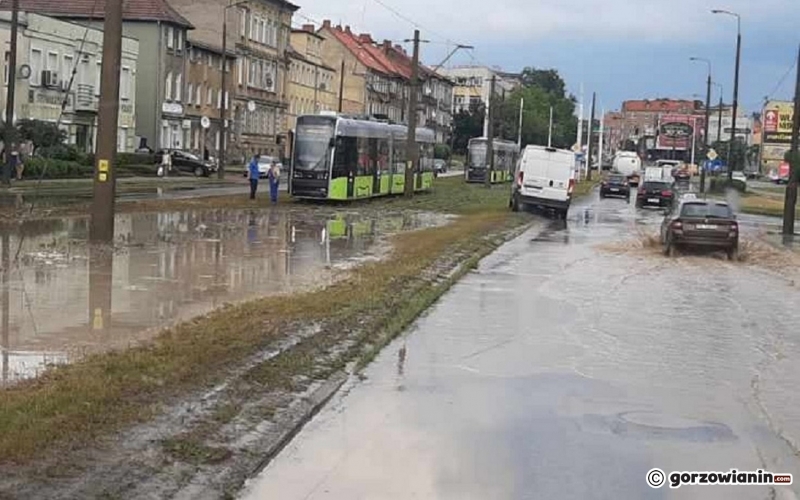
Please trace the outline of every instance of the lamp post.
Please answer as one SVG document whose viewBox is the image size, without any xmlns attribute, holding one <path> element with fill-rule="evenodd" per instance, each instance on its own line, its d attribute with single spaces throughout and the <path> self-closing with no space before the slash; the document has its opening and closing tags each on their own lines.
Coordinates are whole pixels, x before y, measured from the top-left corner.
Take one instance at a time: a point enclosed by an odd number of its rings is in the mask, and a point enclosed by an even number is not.
<svg viewBox="0 0 800 500">
<path fill-rule="evenodd" d="M 719 88 L 719 93 L 718 118 L 718 124 L 716 142 L 719 143 L 721 142 L 722 120 L 722 109 L 724 104 L 723 101 L 724 88 L 721 84 L 714 82 L 711 83 Z"/>
<path fill-rule="evenodd" d="M 711 87 L 712 82 L 711 77 L 712 70 L 711 61 L 708 59 L 695 57 L 691 57 L 690 60 L 697 62 L 705 62 L 708 68 L 707 81 L 707 88 L 705 105 L 704 138 L 704 155 L 708 153 L 710 147 L 708 135 L 710 116 L 710 109 Z M 703 193 L 705 188 L 705 168 L 700 167 L 700 192 Z"/>
<path fill-rule="evenodd" d="M 222 98 L 220 115 L 222 130 L 219 155 L 219 164 L 217 174 L 219 179 L 224 179 L 225 169 L 227 137 L 228 137 L 227 114 L 228 95 L 227 86 L 227 75 L 228 69 L 227 64 L 228 60 L 227 53 L 227 17 L 228 9 L 238 6 L 245 3 L 250 0 L 242 0 L 225 6 L 223 10 L 222 27 L 222 67 L 221 84 Z"/>
<path fill-rule="evenodd" d="M 736 125 L 738 109 L 738 98 L 739 76 L 740 63 L 741 43 L 741 18 L 739 14 L 725 10 L 716 9 L 711 11 L 714 14 L 723 14 L 736 17 L 737 21 L 737 35 L 736 54 L 735 67 L 734 86 L 732 108 L 732 123 L 730 141 L 730 147 L 733 148 L 733 143 L 736 139 Z M 729 162 L 731 163 L 728 167 L 728 178 L 731 182 L 733 169 L 735 166 L 729 155 Z"/>
</svg>

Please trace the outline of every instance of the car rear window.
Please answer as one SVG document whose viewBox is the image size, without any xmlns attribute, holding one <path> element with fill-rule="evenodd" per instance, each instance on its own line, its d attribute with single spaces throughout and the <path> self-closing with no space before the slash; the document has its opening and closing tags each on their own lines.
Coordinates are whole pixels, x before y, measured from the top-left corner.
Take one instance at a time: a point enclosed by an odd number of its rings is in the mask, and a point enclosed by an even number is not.
<svg viewBox="0 0 800 500">
<path fill-rule="evenodd" d="M 664 182 L 647 182 L 643 184 L 644 189 L 657 189 L 666 190 L 671 188 L 671 184 Z"/>
<path fill-rule="evenodd" d="M 614 176 L 609 176 L 608 181 L 614 183 L 622 183 L 626 180 L 624 176 L 616 175 Z"/>
<path fill-rule="evenodd" d="M 693 203 L 686 203 L 682 206 L 680 215 L 683 217 L 697 217 L 704 218 L 708 217 L 713 218 L 731 218 L 733 215 L 732 211 L 729 206 L 720 204 L 712 204 L 699 202 Z"/>
</svg>

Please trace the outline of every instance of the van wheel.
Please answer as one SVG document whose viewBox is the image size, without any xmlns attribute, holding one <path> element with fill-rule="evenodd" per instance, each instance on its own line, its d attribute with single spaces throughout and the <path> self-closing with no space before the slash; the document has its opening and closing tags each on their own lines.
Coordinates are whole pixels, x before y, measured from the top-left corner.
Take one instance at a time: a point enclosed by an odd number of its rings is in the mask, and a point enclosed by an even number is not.
<svg viewBox="0 0 800 500">
<path fill-rule="evenodd" d="M 196 177 L 200 177 L 204 176 L 205 173 L 203 168 L 198 166 L 194 170 L 194 174 Z"/>
<path fill-rule="evenodd" d="M 663 251 L 664 255 L 670 258 L 674 258 L 676 255 L 676 248 L 674 243 L 668 235 L 665 240 Z"/>
<path fill-rule="evenodd" d="M 519 196 L 518 195 L 514 195 L 510 203 L 512 211 L 515 212 L 519 212 L 521 209 L 521 204 L 519 200 Z"/>
<path fill-rule="evenodd" d="M 737 261 L 739 260 L 739 256 L 738 247 L 733 247 L 735 248 L 728 249 L 727 252 L 727 256 L 728 260 L 733 261 Z"/>
</svg>

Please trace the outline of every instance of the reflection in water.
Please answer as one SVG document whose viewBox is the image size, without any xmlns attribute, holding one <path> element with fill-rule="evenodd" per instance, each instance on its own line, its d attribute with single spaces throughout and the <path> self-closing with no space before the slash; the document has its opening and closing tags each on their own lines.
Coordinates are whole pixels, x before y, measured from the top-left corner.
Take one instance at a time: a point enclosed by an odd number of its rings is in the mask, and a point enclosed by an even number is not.
<svg viewBox="0 0 800 500">
<path fill-rule="evenodd" d="M 382 215 L 380 221 L 360 219 L 357 215 L 333 218 L 272 209 L 267 211 L 245 210 L 208 210 L 118 215 L 115 224 L 115 247 L 87 245 L 88 219 L 78 218 L 26 222 L 3 232 L 3 260 L 3 283 L 2 364 L 3 382 L 37 374 L 47 363 L 67 361 L 89 352 L 127 347 L 148 339 L 164 327 L 208 312 L 224 304 L 331 283 L 337 264 L 362 258 L 379 234 L 445 222 L 414 217 Z M 19 261 L 15 261 L 16 248 L 21 248 Z"/>
<path fill-rule="evenodd" d="M 0 348 L 2 351 L 2 355 L 0 371 L 2 372 L 2 382 L 5 383 L 9 380 L 9 352 L 10 320 L 9 316 L 10 304 L 9 284 L 10 262 L 10 240 L 9 229 L 5 227 L 0 227 L 2 230 L 2 272 L 0 279 L 0 296 L 0 300 L 2 308 L 2 324 L 0 327 Z"/>
</svg>

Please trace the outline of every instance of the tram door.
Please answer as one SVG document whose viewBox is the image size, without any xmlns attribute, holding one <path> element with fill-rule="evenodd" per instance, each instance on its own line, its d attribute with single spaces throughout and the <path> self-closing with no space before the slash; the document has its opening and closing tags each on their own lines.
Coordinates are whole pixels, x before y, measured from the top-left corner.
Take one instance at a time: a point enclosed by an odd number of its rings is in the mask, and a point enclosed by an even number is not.
<svg viewBox="0 0 800 500">
<path fill-rule="evenodd" d="M 372 179 L 372 194 L 376 195 L 380 193 L 380 167 L 378 159 L 379 150 L 378 145 L 378 138 L 371 138 L 369 141 L 369 165 L 371 169 Z"/>
</svg>

